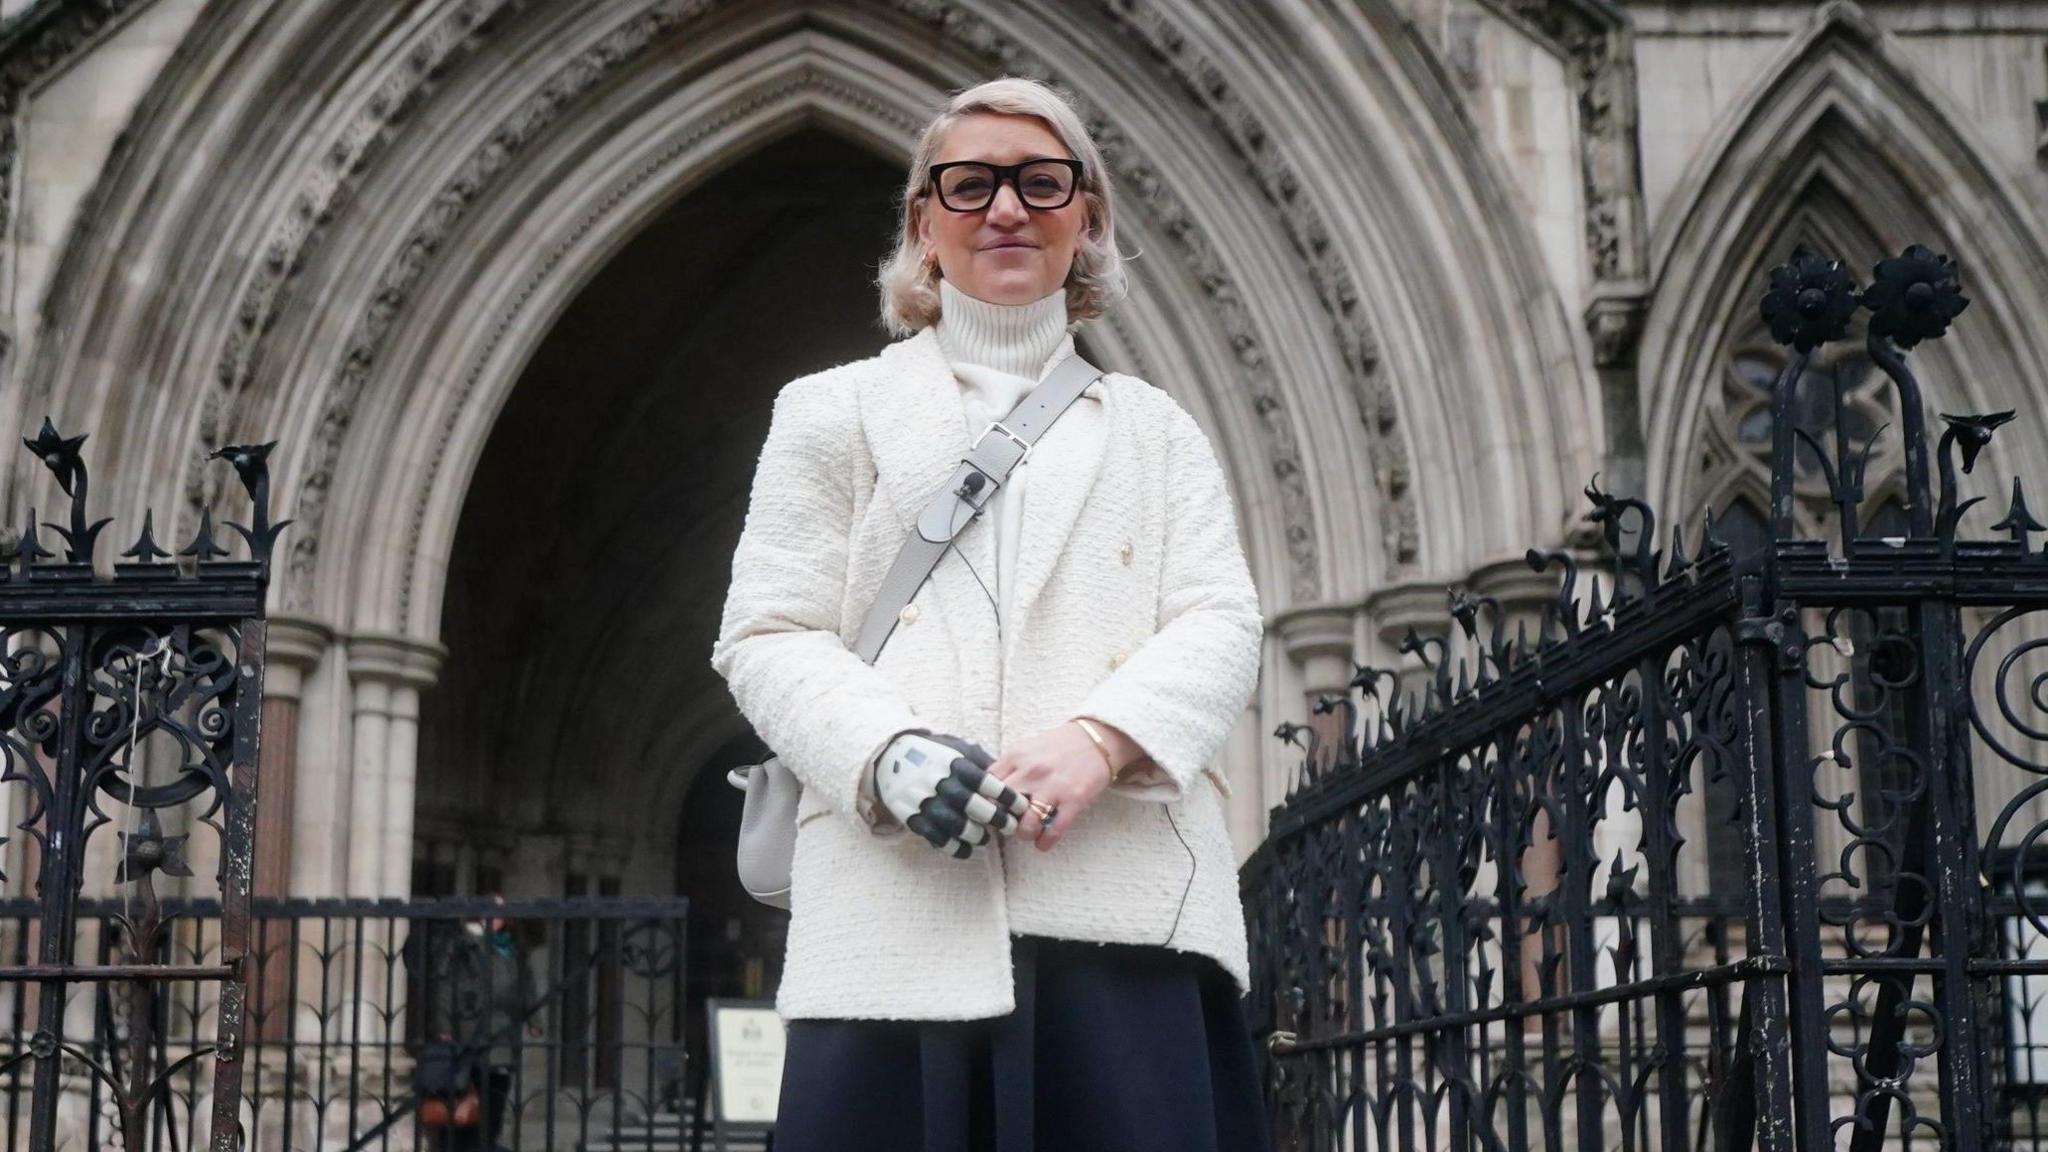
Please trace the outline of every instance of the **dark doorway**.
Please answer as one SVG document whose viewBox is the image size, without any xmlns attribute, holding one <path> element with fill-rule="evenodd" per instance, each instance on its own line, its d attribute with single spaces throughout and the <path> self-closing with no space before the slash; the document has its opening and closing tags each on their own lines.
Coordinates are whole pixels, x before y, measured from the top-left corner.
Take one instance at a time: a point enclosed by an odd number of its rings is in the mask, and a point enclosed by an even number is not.
<svg viewBox="0 0 2048 1152">
<path fill-rule="evenodd" d="M 731 718 L 730 696 L 707 662 L 773 396 L 791 378 L 876 352 L 885 342 L 873 279 L 893 234 L 900 169 L 842 138 L 807 129 L 760 150 L 683 197 L 616 254 L 553 325 L 497 420 L 468 490 L 451 560 L 442 636 L 450 651 L 439 683 L 422 704 L 415 857 L 417 894 L 467 893 L 498 885 L 511 895 L 561 895 L 573 876 L 581 893 L 688 894 L 720 860 L 728 883 L 736 820 L 692 821 L 693 835 L 725 837 L 723 845 L 677 845 L 684 796 L 705 797 L 694 776 L 708 767 L 722 775 L 732 750 L 705 746 L 704 735 Z M 720 938 L 719 926 L 693 925 L 692 937 Z"/>
</svg>

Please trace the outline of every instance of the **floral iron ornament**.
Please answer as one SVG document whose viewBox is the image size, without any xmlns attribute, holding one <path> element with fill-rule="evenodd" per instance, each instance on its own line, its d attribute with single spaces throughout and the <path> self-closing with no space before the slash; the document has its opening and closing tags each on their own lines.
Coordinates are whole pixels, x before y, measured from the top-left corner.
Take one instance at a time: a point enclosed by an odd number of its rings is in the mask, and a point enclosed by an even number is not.
<svg viewBox="0 0 2048 1152">
<path fill-rule="evenodd" d="M 1846 337 L 1858 308 L 1870 311 L 1865 342 L 1870 357 L 1893 382 L 1899 396 L 1905 459 L 1907 511 L 1913 536 L 1952 538 L 1956 505 L 1952 484 L 1942 493 L 1940 508 L 1935 505 L 1929 456 L 1929 439 L 1921 390 L 1901 351 L 1946 334 L 1950 324 L 1970 303 L 1961 291 L 1959 267 L 1947 256 L 1916 244 L 1875 264 L 1871 286 L 1860 290 L 1841 264 L 1799 245 L 1788 262 L 1773 269 L 1759 309 L 1774 338 L 1795 351 L 1773 388 L 1772 534 L 1781 540 L 1793 535 L 1793 455 L 1802 441 L 1819 459 L 1833 502 L 1842 509 L 1843 546 L 1853 549 L 1858 530 L 1855 506 L 1860 499 L 1869 446 L 1862 461 L 1850 461 L 1847 443 L 1839 443 L 1833 458 L 1811 431 L 1794 427 L 1795 395 L 1812 354 L 1823 344 Z M 1963 450 L 1965 473 L 1999 421 L 1995 415 L 1952 418 L 1949 437 Z"/>
<path fill-rule="evenodd" d="M 1872 312 L 1871 333 L 1887 338 L 1902 349 L 1911 349 L 1923 340 L 1943 336 L 1950 322 L 1971 302 L 1960 291 L 1959 270 L 1949 257 L 1916 244 L 1908 247 L 1902 255 L 1881 260 L 1875 266 L 1875 282 L 1862 293 L 1862 305 Z"/>
<path fill-rule="evenodd" d="M 189 877 L 193 874 L 186 860 L 187 835 L 167 836 L 163 834 L 160 817 L 154 808 L 144 808 L 141 814 L 138 827 L 133 834 L 119 833 L 123 843 L 122 859 L 115 879 L 121 883 L 142 883 L 155 871 L 174 877 Z"/>
<path fill-rule="evenodd" d="M 1761 301 L 1761 311 L 1774 339 L 1807 354 L 1821 345 L 1844 337 L 1859 304 L 1854 281 L 1837 260 L 1821 257 L 1803 246 L 1796 248 L 1791 261 L 1770 271 L 1770 288 Z"/>
</svg>

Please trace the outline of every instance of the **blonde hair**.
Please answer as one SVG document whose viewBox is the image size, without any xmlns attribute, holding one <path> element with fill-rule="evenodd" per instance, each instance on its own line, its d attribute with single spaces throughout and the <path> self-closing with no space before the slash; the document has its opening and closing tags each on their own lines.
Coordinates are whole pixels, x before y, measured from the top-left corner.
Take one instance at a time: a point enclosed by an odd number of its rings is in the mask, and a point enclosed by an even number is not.
<svg viewBox="0 0 2048 1152">
<path fill-rule="evenodd" d="M 895 249 L 878 274 L 882 319 L 892 333 L 905 336 L 936 323 L 941 312 L 938 263 L 918 235 L 918 210 L 929 195 L 927 174 L 946 130 L 963 117 L 986 113 L 1035 117 L 1043 122 L 1084 169 L 1079 191 L 1085 207 L 1085 219 L 1065 288 L 1069 320 L 1076 323 L 1100 316 L 1127 289 L 1123 259 L 1116 246 L 1111 182 L 1102 154 L 1068 99 L 1052 87 L 1026 78 L 1003 77 L 955 93 L 944 110 L 925 127 L 909 166 L 901 202 L 900 228 Z"/>
</svg>

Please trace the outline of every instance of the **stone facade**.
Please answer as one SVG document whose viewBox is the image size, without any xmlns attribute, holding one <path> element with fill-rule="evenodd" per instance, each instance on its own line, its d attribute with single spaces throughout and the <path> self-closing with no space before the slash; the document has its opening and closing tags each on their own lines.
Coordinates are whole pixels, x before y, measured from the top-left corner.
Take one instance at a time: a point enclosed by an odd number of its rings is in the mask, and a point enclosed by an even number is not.
<svg viewBox="0 0 2048 1152">
<path fill-rule="evenodd" d="M 290 782 L 265 809 L 269 887 L 309 896 L 491 888 L 540 894 L 668 891 L 702 871 L 676 842 L 749 736 L 705 661 L 767 401 L 782 378 L 879 345 L 867 283 L 889 226 L 891 185 L 917 128 L 946 91 L 1007 70 L 1051 79 L 1073 91 L 1112 159 L 1136 281 L 1133 298 L 1088 338 L 1095 354 L 1172 390 L 1210 432 L 1232 478 L 1270 625 L 1263 686 L 1229 747 L 1241 851 L 1285 790 L 1293 753 L 1266 735 L 1364 662 L 1389 662 L 1409 627 L 1440 628 L 1443 585 L 1464 582 L 1528 608 L 1548 592 L 1507 562 L 1528 546 L 1582 543 L 1577 492 L 1590 476 L 1675 510 L 1756 500 L 1742 380 L 1762 272 L 1805 239 L 1859 268 L 1916 241 L 1956 255 L 1975 306 L 1928 377 L 1967 390 L 1937 407 L 2036 408 L 2048 363 L 2048 1 L 1621 3 L 1589 0 L 432 0 L 398 6 L 347 0 L 9 0 L 0 11 L 0 411 L 8 427 L 80 430 L 119 523 L 154 505 L 163 539 L 238 498 L 203 461 L 221 443 L 275 439 L 276 512 L 295 519 L 272 590 L 280 631 L 265 753 Z M 2048 470 L 2048 433 L 2019 424 L 1979 483 Z M 48 478 L 15 453 L 4 476 L 8 524 L 52 503 Z"/>
</svg>

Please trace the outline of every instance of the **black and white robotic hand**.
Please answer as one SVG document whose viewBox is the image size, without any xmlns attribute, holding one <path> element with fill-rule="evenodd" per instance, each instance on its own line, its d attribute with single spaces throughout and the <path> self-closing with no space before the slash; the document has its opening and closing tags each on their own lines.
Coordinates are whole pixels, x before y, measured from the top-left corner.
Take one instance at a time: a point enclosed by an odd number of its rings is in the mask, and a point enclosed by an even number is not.
<svg viewBox="0 0 2048 1152">
<path fill-rule="evenodd" d="M 875 763 L 876 798 L 911 831 L 954 858 L 965 859 L 990 840 L 992 833 L 1011 833 L 1028 807 L 1028 799 L 986 771 L 994 759 L 975 743 L 953 736 L 913 730 L 896 735 Z"/>
</svg>

